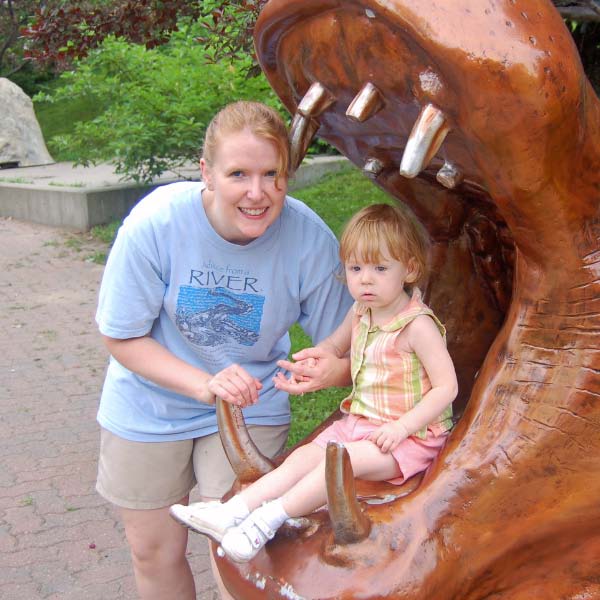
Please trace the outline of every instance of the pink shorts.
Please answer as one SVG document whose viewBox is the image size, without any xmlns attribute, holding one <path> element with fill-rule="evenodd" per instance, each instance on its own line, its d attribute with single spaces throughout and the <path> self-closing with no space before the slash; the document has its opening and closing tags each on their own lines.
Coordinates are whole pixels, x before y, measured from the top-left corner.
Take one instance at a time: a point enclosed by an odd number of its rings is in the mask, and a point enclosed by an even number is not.
<svg viewBox="0 0 600 600">
<path fill-rule="evenodd" d="M 414 475 L 427 469 L 434 459 L 439 453 L 445 444 L 448 433 L 437 435 L 427 429 L 427 436 L 424 440 L 414 436 L 408 438 L 399 444 L 397 448 L 391 453 L 400 468 L 402 476 L 389 480 L 391 484 L 399 485 Z M 369 434 L 380 426 L 363 417 L 350 414 L 335 422 L 320 433 L 313 441 L 322 448 L 326 447 L 329 441 L 344 443 L 359 441 L 366 439 Z"/>
</svg>

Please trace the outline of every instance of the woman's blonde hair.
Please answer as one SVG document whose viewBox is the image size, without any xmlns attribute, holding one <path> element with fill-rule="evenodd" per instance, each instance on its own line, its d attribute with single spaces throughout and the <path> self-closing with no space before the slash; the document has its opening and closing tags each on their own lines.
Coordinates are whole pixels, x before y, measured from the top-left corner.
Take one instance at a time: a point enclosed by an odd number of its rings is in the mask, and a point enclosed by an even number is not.
<svg viewBox="0 0 600 600">
<path fill-rule="evenodd" d="M 277 149 L 278 155 L 277 179 L 281 178 L 288 179 L 290 175 L 290 148 L 287 127 L 278 112 L 262 103 L 249 101 L 237 101 L 224 107 L 213 117 L 206 130 L 202 152 L 202 157 L 209 166 L 213 166 L 219 142 L 227 135 L 240 132 L 246 129 L 256 136 L 274 143 Z"/>
<path fill-rule="evenodd" d="M 426 275 L 428 268 L 429 239 L 422 225 L 405 209 L 398 205 L 376 204 L 363 208 L 352 217 L 345 227 L 340 240 L 340 257 L 343 264 L 358 259 L 373 264 L 380 262 L 384 257 L 384 252 L 389 252 L 391 258 L 401 261 L 413 269 L 413 276 L 408 284 L 413 285 Z"/>
</svg>

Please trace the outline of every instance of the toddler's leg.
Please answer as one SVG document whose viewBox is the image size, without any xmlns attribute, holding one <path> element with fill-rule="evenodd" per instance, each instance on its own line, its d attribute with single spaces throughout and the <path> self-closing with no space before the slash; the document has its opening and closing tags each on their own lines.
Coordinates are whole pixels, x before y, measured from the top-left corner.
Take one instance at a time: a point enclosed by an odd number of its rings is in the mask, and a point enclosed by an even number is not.
<svg viewBox="0 0 600 600">
<path fill-rule="evenodd" d="M 324 453 L 321 448 L 320 460 L 307 472 L 279 498 L 256 508 L 240 525 L 227 530 L 220 545 L 227 555 L 235 561 L 244 562 L 251 560 L 268 541 L 273 538 L 278 528 L 290 517 L 297 517 L 309 514 L 327 502 Z M 346 444 L 350 457 L 355 477 L 381 481 L 394 478 L 402 474 L 392 454 L 382 453 L 374 443 L 365 440 Z M 259 481 L 266 480 L 268 475 Z"/>
<path fill-rule="evenodd" d="M 281 465 L 241 491 L 240 495 L 244 500 L 251 511 L 262 505 L 266 501 L 281 497 L 285 493 L 322 461 L 325 455 L 325 449 L 313 443 L 309 443 L 298 448 L 289 455 Z"/>
<path fill-rule="evenodd" d="M 317 465 L 282 496 L 282 506 L 285 512 L 291 517 L 297 517 L 309 514 L 327 502 L 326 477 L 325 472 L 326 462 L 324 457 Z M 400 476 L 401 472 L 397 462 L 391 454 L 382 452 L 373 442 L 366 440 L 344 443 L 349 454 L 353 471 L 354 477 L 364 479 L 376 481 L 383 481 Z"/>
<path fill-rule="evenodd" d="M 368 440 L 363 440 L 344 444 L 349 454 L 353 472 L 355 478 L 363 479 L 373 481 L 384 481 L 396 478 L 402 475 L 399 465 L 391 453 L 386 453 L 382 452 L 377 445 Z"/>
<path fill-rule="evenodd" d="M 171 516 L 184 525 L 196 532 L 206 535 L 220 543 L 227 529 L 241 523 L 251 511 L 259 507 L 263 502 L 279 497 L 292 486 L 310 469 L 321 460 L 324 454 L 324 449 L 314 444 L 310 443 L 297 449 L 278 467 L 256 481 L 226 503 L 214 502 L 199 502 L 188 505 L 173 505 L 170 509 Z"/>
<path fill-rule="evenodd" d="M 241 492 L 240 496 L 246 500 L 248 507 L 256 507 L 240 525 L 227 530 L 221 542 L 221 547 L 229 557 L 238 562 L 245 562 L 252 559 L 267 542 L 274 537 L 277 530 L 289 517 L 307 514 L 324 503 L 321 492 L 312 490 L 312 485 L 305 485 L 306 480 L 317 482 L 319 478 L 318 473 L 323 471 L 325 451 L 322 447 L 310 443 L 298 449 L 277 469 L 271 472 Z M 310 507 L 302 512 L 288 513 L 284 506 L 284 499 L 295 494 L 297 488 L 305 496 L 303 506 Z M 324 481 L 322 477 L 320 482 L 324 491 Z M 315 495 L 318 500 L 314 500 Z"/>
<path fill-rule="evenodd" d="M 266 503 L 256 509 L 239 525 L 227 530 L 221 542 L 221 547 L 228 557 L 238 562 L 246 562 L 252 559 L 264 546 L 267 542 L 273 538 L 277 530 L 289 517 L 283 508 L 281 498 Z"/>
<path fill-rule="evenodd" d="M 238 562 L 246 562 L 252 559 L 269 540 L 273 538 L 278 528 L 290 517 L 296 517 L 308 514 L 326 503 L 325 462 L 322 451 L 320 459 L 316 465 L 279 498 L 265 503 L 257 508 L 238 526 L 233 527 L 227 530 L 221 542 L 221 547 L 230 558 Z"/>
</svg>

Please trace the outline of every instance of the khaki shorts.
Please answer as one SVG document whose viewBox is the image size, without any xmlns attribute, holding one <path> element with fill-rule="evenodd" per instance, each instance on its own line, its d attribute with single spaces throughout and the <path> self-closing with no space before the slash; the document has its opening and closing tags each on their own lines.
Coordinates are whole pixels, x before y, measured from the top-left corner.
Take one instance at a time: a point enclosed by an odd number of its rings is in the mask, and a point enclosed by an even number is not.
<svg viewBox="0 0 600 600">
<path fill-rule="evenodd" d="M 235 477 L 224 451 L 218 433 L 194 439 L 169 442 L 137 442 L 124 439 L 102 428 L 96 489 L 103 498 L 120 507 L 132 509 L 153 509 L 166 507 L 178 501 L 189 493 L 197 483 L 199 496 L 208 499 L 219 499 L 230 489 Z M 264 455 L 271 458 L 282 452 L 286 444 L 289 425 L 275 426 L 248 425 L 248 430 L 253 441 Z"/>
</svg>

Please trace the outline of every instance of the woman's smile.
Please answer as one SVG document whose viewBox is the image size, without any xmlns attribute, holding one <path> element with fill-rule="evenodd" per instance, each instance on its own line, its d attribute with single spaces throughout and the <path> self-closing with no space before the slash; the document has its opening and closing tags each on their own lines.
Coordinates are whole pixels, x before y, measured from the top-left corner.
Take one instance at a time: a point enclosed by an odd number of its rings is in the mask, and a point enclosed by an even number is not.
<svg viewBox="0 0 600 600">
<path fill-rule="evenodd" d="M 267 212 L 268 208 L 260 208 L 256 209 L 241 207 L 239 207 L 239 210 L 245 215 L 249 217 L 261 217 Z"/>
</svg>

